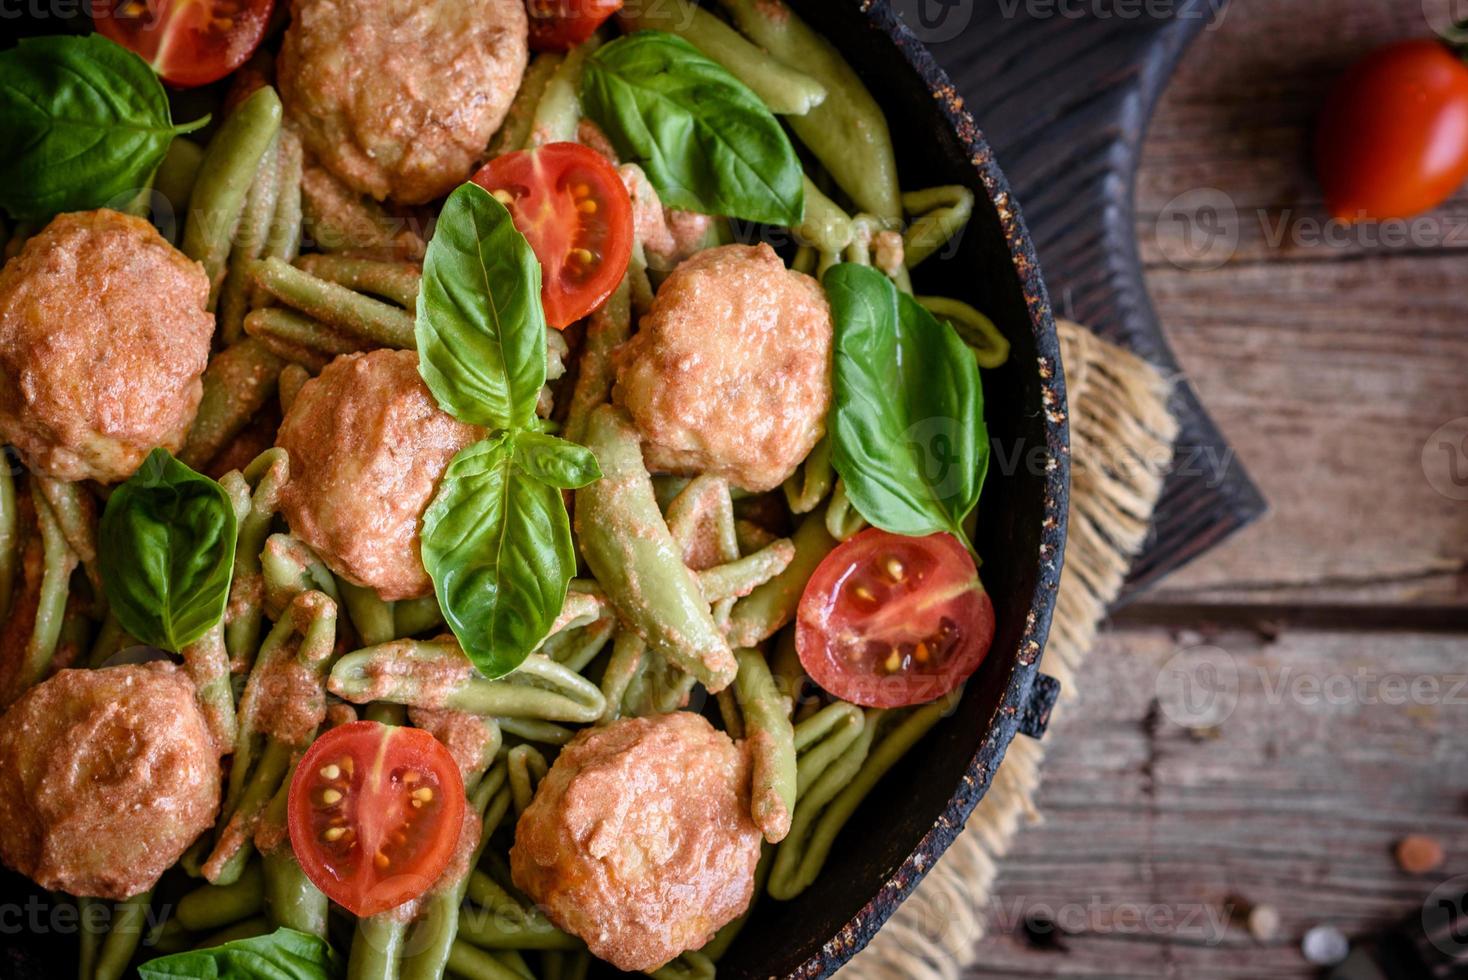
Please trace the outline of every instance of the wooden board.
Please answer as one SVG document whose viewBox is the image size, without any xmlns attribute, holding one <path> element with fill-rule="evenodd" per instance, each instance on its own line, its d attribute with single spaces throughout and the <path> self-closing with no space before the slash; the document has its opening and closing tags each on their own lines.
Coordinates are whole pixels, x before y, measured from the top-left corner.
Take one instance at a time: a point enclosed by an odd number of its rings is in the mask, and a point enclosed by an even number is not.
<svg viewBox="0 0 1468 980">
<path fill-rule="evenodd" d="M 1290 631 L 1273 638 L 1234 631 L 1207 636 L 1154 629 L 1121 632 L 1103 640 L 1087 666 L 1082 701 L 1057 708 L 1038 807 L 1044 823 L 1024 831 L 1003 867 L 987 915 L 991 934 L 979 944 L 973 977 L 1068 977 L 1301 978 L 1319 975 L 1298 953 L 1304 931 L 1325 922 L 1357 938 L 1392 926 L 1416 913 L 1439 880 L 1468 872 L 1468 762 L 1468 640 L 1461 635 Z M 1184 677 L 1200 681 L 1220 663 L 1237 670 L 1237 707 L 1216 725 L 1194 728 L 1177 700 Z M 1408 833 L 1429 833 L 1445 847 L 1450 863 L 1436 875 L 1412 876 L 1398 870 L 1392 854 L 1397 839 Z M 1259 943 L 1235 917 L 1258 903 L 1273 905 L 1283 918 L 1277 939 Z M 1027 917 L 1050 918 L 1066 928 L 1061 951 L 1036 947 L 1021 927 Z"/>
<path fill-rule="evenodd" d="M 946 4 L 901 0 L 898 5 L 952 76 L 1011 181 L 1036 244 L 1057 315 L 1077 319 L 1174 372 L 1177 366 L 1153 313 L 1142 277 L 1132 221 L 1132 183 L 1146 121 L 1178 58 L 1220 5 L 1220 0 L 1181 0 L 1177 4 L 1057 3 L 1040 0 L 955 0 Z M 1191 463 L 1197 459 L 1230 459 L 1228 448 L 1184 378 L 1173 404 L 1182 426 L 1178 459 L 1157 509 L 1154 539 L 1134 567 L 1130 591 L 1139 591 L 1213 547 L 1261 514 L 1264 503 L 1241 464 L 1228 466 L 1217 479 Z"/>
<path fill-rule="evenodd" d="M 1327 227 L 1318 189 L 1309 173 L 1311 120 L 1332 80 L 1355 58 L 1377 43 L 1425 33 L 1421 5 L 1311 0 L 1251 0 L 1231 7 L 1221 27 L 1206 33 L 1183 63 L 1155 116 L 1139 176 L 1136 225 L 1151 294 L 1181 363 L 1272 506 L 1265 519 L 1168 582 L 1149 602 L 1354 606 L 1400 604 L 1461 610 L 1468 600 L 1468 492 L 1446 497 L 1441 491 L 1449 458 L 1428 442 L 1441 424 L 1468 416 L 1468 299 L 1461 282 L 1468 237 L 1468 192 L 1428 216 L 1378 229 Z M 1172 201 L 1214 187 L 1236 208 L 1237 253 L 1214 270 L 1175 264 L 1187 224 L 1162 219 Z"/>
</svg>

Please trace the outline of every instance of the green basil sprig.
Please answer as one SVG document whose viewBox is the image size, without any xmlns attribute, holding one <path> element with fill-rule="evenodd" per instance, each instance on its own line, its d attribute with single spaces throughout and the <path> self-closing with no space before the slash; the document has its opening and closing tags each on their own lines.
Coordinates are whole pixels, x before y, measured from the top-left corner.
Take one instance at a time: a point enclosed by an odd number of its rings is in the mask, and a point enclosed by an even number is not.
<svg viewBox="0 0 1468 980">
<path fill-rule="evenodd" d="M 220 485 L 178 461 L 165 449 L 155 449 L 131 478 L 112 492 L 100 521 L 98 557 L 103 588 L 111 608 L 126 631 L 143 642 L 176 653 L 222 621 L 230 589 L 236 544 L 237 520 L 228 495 Z"/>
<path fill-rule="evenodd" d="M 420 550 L 446 620 L 476 668 L 491 678 L 512 672 L 541 643 L 563 605 L 576 566 L 568 517 L 560 490 L 581 487 L 601 477 L 594 455 L 585 448 L 539 431 L 534 409 L 546 374 L 546 324 L 540 302 L 540 265 L 503 205 L 482 188 L 468 182 L 450 195 L 427 250 L 416 321 L 421 373 L 440 405 L 456 418 L 500 430 L 454 456 L 424 516 Z"/>
<path fill-rule="evenodd" d="M 415 334 L 420 358 L 420 373 L 442 408 L 462 421 L 492 428 L 523 428 L 531 422 L 547 368 L 541 295 L 541 267 L 525 237 L 515 228 L 505 206 L 477 184 L 465 183 L 447 199 L 425 258 Z"/>
<path fill-rule="evenodd" d="M 218 946 L 178 953 L 150 960 L 137 968 L 142 980 L 334 980 L 342 974 L 344 968 L 331 946 L 318 937 L 287 928 L 281 928 L 267 935 L 228 942 Z"/>
<path fill-rule="evenodd" d="M 854 507 L 871 525 L 912 537 L 946 530 L 967 541 L 961 524 L 978 500 L 989 462 L 989 436 L 983 416 L 983 393 L 975 359 L 950 325 L 940 322 L 875 268 L 842 263 L 830 269 L 823 279 L 836 324 L 832 406 L 829 425 L 832 441 L 832 462 Z"/>
<path fill-rule="evenodd" d="M 789 138 L 775 117 L 743 83 L 680 37 L 660 31 L 643 31 L 606 44 L 588 58 L 582 85 L 582 101 L 587 113 L 607 134 L 620 154 L 641 164 L 666 206 L 784 226 L 798 225 L 804 217 L 803 171 Z"/>
<path fill-rule="evenodd" d="M 92 209 L 144 188 L 174 137 L 205 125 L 207 118 L 181 126 L 173 125 L 165 92 L 157 76 L 143 59 L 120 45 L 96 34 L 88 36 L 54 36 L 25 40 L 0 55 L 0 132 L 5 132 L 8 151 L 0 160 L 0 205 L 17 220 L 43 220 L 61 212 Z"/>
<path fill-rule="evenodd" d="M 462 450 L 452 461 L 424 518 L 421 549 L 425 564 L 434 580 L 446 620 L 467 651 L 473 642 L 472 659 L 483 674 L 497 677 L 514 670 L 545 636 L 562 607 L 577 564 L 561 490 L 579 487 L 601 476 L 592 454 L 583 447 L 536 433 L 503 433 Z M 553 448 L 530 441 L 530 437 L 557 445 Z M 557 483 L 544 480 L 555 475 Z"/>
</svg>

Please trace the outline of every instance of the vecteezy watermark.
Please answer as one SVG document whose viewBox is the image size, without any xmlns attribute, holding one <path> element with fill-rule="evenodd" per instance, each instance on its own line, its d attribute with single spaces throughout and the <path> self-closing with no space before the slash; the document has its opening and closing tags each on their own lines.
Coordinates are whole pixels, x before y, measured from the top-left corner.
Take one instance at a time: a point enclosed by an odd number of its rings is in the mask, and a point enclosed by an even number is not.
<svg viewBox="0 0 1468 980">
<path fill-rule="evenodd" d="M 1223 485 L 1233 468 L 1237 457 L 1232 448 L 1209 445 L 1180 444 L 1175 446 L 1143 451 L 1113 443 L 1089 447 L 1087 452 L 1071 458 L 1071 474 L 1093 471 L 1109 478 L 1125 479 L 1142 472 L 1160 472 L 1202 480 L 1210 489 Z M 1033 475 L 1042 475 L 1053 468 L 1053 454 L 1044 443 L 1018 438 L 1012 440 L 993 436 L 990 443 L 990 470 L 1007 477 L 1023 472 Z"/>
<path fill-rule="evenodd" d="M 1468 39 L 1468 0 L 1421 0 L 1422 13 L 1428 26 L 1444 40 L 1453 43 L 1461 43 Z"/>
<path fill-rule="evenodd" d="M 1202 645 L 1179 649 L 1159 671 L 1154 685 L 1159 708 L 1170 722 L 1187 729 L 1216 728 L 1229 719 L 1239 706 L 1247 680 L 1250 702 L 1276 709 L 1287 705 L 1305 708 L 1354 708 L 1379 706 L 1468 707 L 1468 673 L 1447 674 L 1387 672 L 1367 667 L 1329 671 L 1301 670 L 1288 664 L 1271 668 L 1261 663 L 1244 669 L 1231 653 L 1217 646 Z"/>
<path fill-rule="evenodd" d="M 893 0 L 892 5 L 903 21 L 918 39 L 928 44 L 939 43 L 956 39 L 972 20 L 976 0 Z"/>
<path fill-rule="evenodd" d="M 1456 961 L 1468 965 L 1468 874 L 1446 880 L 1433 889 L 1424 902 L 1422 913 L 1422 925 L 1425 936 L 1434 947 Z"/>
<path fill-rule="evenodd" d="M 1240 695 L 1240 673 L 1234 657 L 1222 648 L 1211 646 L 1196 646 L 1178 651 L 1163 667 L 1156 677 L 1155 693 L 1161 712 L 1173 723 L 1188 729 L 1217 727 L 1227 720 L 1238 706 Z"/>
<path fill-rule="evenodd" d="M 1435 430 L 1423 445 L 1421 456 L 1421 466 L 1430 486 L 1439 494 L 1451 500 L 1468 502 L 1468 416 L 1452 419 Z"/>
<path fill-rule="evenodd" d="M 1240 241 L 1240 222 L 1239 213 L 1232 198 L 1221 189 L 1209 187 L 1193 189 L 1178 195 L 1167 203 L 1157 217 L 1154 238 L 1167 261 L 1180 268 L 1206 271 L 1220 267 L 1229 261 L 1237 251 Z"/>
<path fill-rule="evenodd" d="M 1246 230 L 1257 225 L 1258 239 L 1266 249 L 1278 251 L 1332 249 L 1400 250 L 1405 249 L 1468 248 L 1468 214 L 1439 211 L 1408 218 L 1370 219 L 1363 213 L 1352 218 L 1328 216 L 1306 210 L 1258 208 L 1251 214 L 1240 210 L 1231 196 L 1216 187 L 1191 189 L 1171 199 L 1159 212 L 1154 223 L 1154 240 L 1165 261 L 1183 270 L 1207 271 L 1221 267 L 1237 255 Z"/>
<path fill-rule="evenodd" d="M 1212 28 L 1220 25 L 1226 14 L 1229 0 L 998 0 L 999 9 L 1005 18 L 1022 17 L 1040 19 L 1153 20 L 1194 20 L 1207 17 Z"/>
<path fill-rule="evenodd" d="M 996 932 L 1013 933 L 1022 927 L 1031 933 L 1055 930 L 1064 934 L 1084 934 L 1104 936 L 1167 936 L 1209 946 L 1219 945 L 1227 938 L 1229 924 L 1234 917 L 1234 906 L 1229 903 L 1189 902 L 1118 902 L 1094 895 L 1083 901 L 1056 902 L 1034 901 L 1021 897 L 1005 900 L 991 899 L 992 923 Z"/>
<path fill-rule="evenodd" d="M 110 902 L 98 901 L 82 903 L 64 899 L 53 900 L 33 893 L 23 902 L 0 903 L 0 935 L 74 935 L 84 932 L 90 935 L 99 935 L 109 932 L 143 935 L 142 945 L 147 946 L 172 916 L 174 909 L 173 905 L 129 904 L 114 907 Z"/>
</svg>

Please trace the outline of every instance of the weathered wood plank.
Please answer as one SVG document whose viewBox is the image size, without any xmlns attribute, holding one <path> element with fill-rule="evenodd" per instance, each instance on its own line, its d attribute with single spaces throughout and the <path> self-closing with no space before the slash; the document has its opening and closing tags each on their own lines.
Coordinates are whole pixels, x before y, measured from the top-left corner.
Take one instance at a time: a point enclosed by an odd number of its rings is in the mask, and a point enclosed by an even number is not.
<svg viewBox="0 0 1468 980">
<path fill-rule="evenodd" d="M 1426 33 L 1422 4 L 1332 3 L 1327 0 L 1251 0 L 1231 5 L 1222 25 L 1204 33 L 1185 59 L 1153 122 L 1137 187 L 1137 230 L 1153 300 L 1186 372 L 1271 503 L 1272 514 L 1170 580 L 1148 601 L 1223 602 L 1468 604 L 1468 502 L 1439 493 L 1424 471 L 1423 449 L 1442 424 L 1468 416 L 1468 332 L 1463 329 L 1462 249 L 1468 248 L 1468 192 L 1438 212 L 1394 229 L 1407 243 L 1379 245 L 1368 230 L 1329 225 L 1309 169 L 1309 127 L 1327 86 L 1352 58 L 1381 41 Z M 1434 481 L 1448 480 L 1449 456 L 1431 454 Z M 1224 257 L 1236 232 L 1239 247 L 1223 265 L 1209 269 Z M 1460 472 L 1468 473 L 1468 445 L 1458 448 Z M 1210 231 L 1221 235 L 1213 252 L 1205 248 Z M 1223 202 L 1222 217 L 1198 209 Z"/>
<path fill-rule="evenodd" d="M 1326 922 L 1358 937 L 1418 913 L 1437 882 L 1468 871 L 1468 758 L 1468 635 L 1290 632 L 1271 640 L 1243 631 L 1179 639 L 1164 629 L 1115 632 L 1104 640 L 1084 670 L 1080 702 L 1062 708 L 1047 740 L 1050 751 L 1038 805 L 1045 823 L 1022 832 L 1003 869 L 988 913 L 991 933 L 980 945 L 973 977 L 1305 977 L 1318 975 L 1297 952 L 1304 930 Z M 1180 711 L 1185 680 L 1204 680 L 1208 670 L 1236 671 L 1237 706 L 1225 716 Z M 1435 875 L 1409 876 L 1397 869 L 1391 849 L 1406 833 L 1428 833 L 1443 843 L 1449 863 Z M 1275 905 L 1283 920 L 1276 940 L 1258 943 L 1234 916 L 1257 902 Z M 1065 953 L 1039 949 L 1023 935 L 1022 922 L 1035 915 L 1060 923 Z M 1192 727 L 1197 720 L 1217 720 L 1217 726 Z"/>
</svg>

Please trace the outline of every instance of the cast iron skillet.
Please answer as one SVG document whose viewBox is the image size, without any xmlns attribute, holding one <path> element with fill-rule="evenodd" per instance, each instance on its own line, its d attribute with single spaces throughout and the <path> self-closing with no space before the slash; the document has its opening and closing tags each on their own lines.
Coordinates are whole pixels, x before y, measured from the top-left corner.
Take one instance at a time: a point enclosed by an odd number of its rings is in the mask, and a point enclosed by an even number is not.
<svg viewBox="0 0 1468 980">
<path fill-rule="evenodd" d="M 1013 344 L 1005 367 L 984 373 L 986 415 L 995 452 L 980 507 L 977 544 L 986 561 L 981 572 L 996 609 L 997 631 L 991 653 L 969 684 L 957 709 L 892 770 L 852 818 L 816 882 L 794 902 L 761 901 L 736 944 L 719 964 L 719 979 L 828 976 L 866 944 L 958 834 L 1018 731 L 1041 736 L 1058 686 L 1036 670 L 1050 623 L 1063 556 L 1069 485 L 1068 425 L 1057 335 L 1032 244 L 1003 174 L 946 75 L 897 17 L 888 0 L 788 0 L 797 11 L 844 53 L 882 104 L 892 130 L 904 189 L 962 182 L 977 194 L 975 214 L 955 253 L 929 259 L 915 274 L 916 291 L 963 298 L 988 314 Z M 0 977 L 54 977 L 58 963 L 72 969 L 77 928 L 68 903 L 56 903 L 24 878 L 5 872 L 0 884 Z M 87 28 L 53 19 L 22 23 L 19 33 L 50 33 Z"/>
<path fill-rule="evenodd" d="M 915 291 L 960 297 L 990 315 L 1013 345 L 1006 366 L 984 374 L 986 416 L 995 451 L 980 506 L 977 539 L 985 584 L 996 606 L 997 634 L 989 656 L 969 684 L 955 714 L 947 718 L 887 775 L 846 826 L 817 882 L 793 902 L 762 900 L 736 943 L 719 963 L 719 980 L 776 976 L 823 977 L 833 972 L 866 944 L 956 836 L 987 788 L 1008 744 L 1021 729 L 1040 735 L 1057 685 L 1036 671 L 1052 614 L 1063 554 L 1069 485 L 1068 425 L 1057 335 L 1033 247 L 1003 174 L 947 76 L 898 18 L 888 0 L 788 0 L 797 12 L 840 49 L 880 102 L 891 127 L 904 190 L 959 182 L 975 190 L 976 211 L 956 255 L 931 258 L 915 272 Z"/>
</svg>

